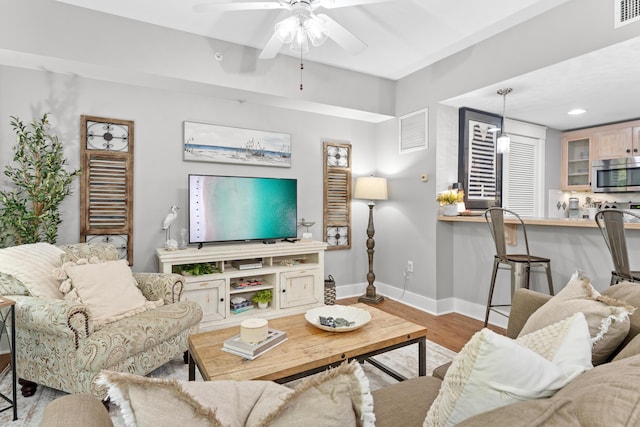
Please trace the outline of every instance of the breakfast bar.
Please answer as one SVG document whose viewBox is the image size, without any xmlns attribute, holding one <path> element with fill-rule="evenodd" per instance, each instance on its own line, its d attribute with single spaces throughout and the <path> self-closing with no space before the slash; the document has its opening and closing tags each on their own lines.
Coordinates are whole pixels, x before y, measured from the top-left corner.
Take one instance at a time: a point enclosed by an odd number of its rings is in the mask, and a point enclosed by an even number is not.
<svg viewBox="0 0 640 427">
<path fill-rule="evenodd" d="M 559 227 L 571 227 L 598 228 L 594 219 L 545 218 L 533 218 L 522 217 L 523 222 L 527 225 Z M 461 222 L 476 223 L 474 222 L 486 223 L 484 215 L 469 215 L 447 216 L 442 215 L 438 217 L 438 221 L 454 222 Z M 508 244 L 516 245 L 516 228 L 519 222 L 516 218 L 505 217 L 504 221 Z M 636 229 L 640 230 L 640 222 L 630 222 L 625 225 L 625 229 Z"/>
<path fill-rule="evenodd" d="M 447 265 L 447 271 L 451 272 L 449 277 L 444 276 L 437 284 L 440 292 L 450 294 L 454 301 L 464 301 L 468 312 L 479 318 L 483 317 L 491 280 L 495 246 L 483 215 L 468 216 L 439 216 L 436 225 L 438 243 L 436 255 L 439 265 Z M 594 219 L 522 218 L 525 224 L 531 252 L 550 259 L 554 289 L 556 293 L 562 289 L 576 271 L 582 271 L 590 278 L 593 286 L 601 292 L 609 287 L 613 265 L 610 253 Z M 627 223 L 625 227 L 629 258 L 632 270 L 640 270 L 640 231 L 640 223 Z M 516 219 L 506 217 L 505 228 L 511 237 L 508 253 L 525 253 L 521 227 L 516 225 Z M 510 301 L 509 275 L 500 271 L 497 278 L 500 283 L 496 288 L 496 301 Z M 530 288 L 548 294 L 546 279 L 543 274 L 536 273 L 531 276 Z"/>
</svg>

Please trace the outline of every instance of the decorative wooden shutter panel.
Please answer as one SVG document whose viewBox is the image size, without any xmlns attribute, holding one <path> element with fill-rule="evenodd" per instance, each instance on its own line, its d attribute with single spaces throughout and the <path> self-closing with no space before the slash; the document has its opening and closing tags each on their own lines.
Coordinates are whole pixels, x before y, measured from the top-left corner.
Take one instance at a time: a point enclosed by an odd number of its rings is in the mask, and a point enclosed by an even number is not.
<svg viewBox="0 0 640 427">
<path fill-rule="evenodd" d="M 133 265 L 133 164 L 134 122 L 130 121 L 104 118 L 82 115 L 81 120 L 81 149 L 82 169 L 80 210 L 81 216 L 80 241 L 93 242 L 107 242 L 113 244 L 118 250 L 121 258 L 127 259 L 130 265 Z"/>
<path fill-rule="evenodd" d="M 328 243 L 327 250 L 346 249 L 351 248 L 351 223 L 350 219 L 351 209 L 351 145 L 347 144 L 324 142 L 324 196 L 323 225 L 324 241 Z"/>
</svg>

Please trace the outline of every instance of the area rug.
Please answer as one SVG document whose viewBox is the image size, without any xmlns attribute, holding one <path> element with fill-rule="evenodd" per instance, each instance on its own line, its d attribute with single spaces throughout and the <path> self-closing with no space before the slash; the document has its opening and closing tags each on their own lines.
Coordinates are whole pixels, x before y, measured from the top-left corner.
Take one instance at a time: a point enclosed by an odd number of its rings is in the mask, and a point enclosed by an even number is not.
<svg viewBox="0 0 640 427">
<path fill-rule="evenodd" d="M 38 386 L 35 395 L 27 398 L 22 397 L 18 389 L 18 421 L 12 421 L 13 416 L 11 409 L 0 413 L 0 426 L 14 427 L 39 426 L 45 406 L 51 401 L 67 394 L 47 387 Z M 418 352 L 417 344 L 409 346 L 376 356 L 375 359 L 408 378 L 417 376 L 418 369 L 417 356 Z M 436 366 L 439 366 L 453 359 L 456 353 L 432 342 L 427 341 L 426 368 L 428 376 Z M 182 379 L 187 380 L 187 368 L 181 356 L 173 360 L 149 374 L 150 377 Z M 366 362 L 363 367 L 371 385 L 371 389 L 376 390 L 397 381 Z M 10 396 L 11 390 L 10 385 L 11 373 L 7 369 L 0 379 L 0 393 Z M 116 405 L 112 404 L 110 410 L 110 415 L 116 427 L 125 427 L 124 422 Z M 5 402 L 0 399 L 0 409 L 5 407 Z M 286 384 L 293 387 L 301 380 Z M 197 373 L 196 380 L 202 380 Z"/>
</svg>

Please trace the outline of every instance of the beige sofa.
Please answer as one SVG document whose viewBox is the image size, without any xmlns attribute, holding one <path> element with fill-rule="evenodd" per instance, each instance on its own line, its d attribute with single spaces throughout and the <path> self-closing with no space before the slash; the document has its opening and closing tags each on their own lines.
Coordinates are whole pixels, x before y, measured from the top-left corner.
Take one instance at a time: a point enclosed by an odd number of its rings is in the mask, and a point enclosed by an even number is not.
<svg viewBox="0 0 640 427">
<path fill-rule="evenodd" d="M 528 427 L 535 426 L 627 426 L 640 425 L 640 338 L 635 337 L 640 330 L 640 316 L 631 316 L 631 327 L 628 334 L 610 361 L 580 375 L 551 398 L 516 403 L 475 416 L 464 421 L 461 426 L 486 426 L 503 425 Z M 410 379 L 373 392 L 376 426 L 402 427 L 422 426 L 429 408 L 438 394 L 447 365 L 435 370 L 433 376 Z M 77 417 L 95 420 L 96 425 L 111 425 L 107 412 L 96 401 L 88 405 L 84 397 L 71 395 L 50 403 L 41 426 L 66 426 L 81 425 L 76 423 Z M 507 331 L 509 337 L 516 337 L 532 313 L 550 299 L 547 295 L 521 289 L 516 292 Z M 640 284 L 609 288 L 603 293 L 623 300 L 635 306 L 640 306 Z"/>
<path fill-rule="evenodd" d="M 475 416 L 466 420 L 459 426 L 488 426 L 501 425 L 529 427 L 538 426 L 594 426 L 625 426 L 640 425 L 640 336 L 640 311 L 631 317 L 631 325 L 629 333 L 614 353 L 610 362 L 602 364 L 581 375 L 550 398 L 516 403 Z M 407 426 L 422 426 L 429 408 L 438 392 L 449 364 L 435 369 L 433 376 L 411 379 L 373 392 L 377 427 Z M 550 299 L 548 295 L 520 288 L 515 294 L 507 331 L 507 337 L 516 338 L 531 314 Z M 603 294 L 623 300 L 636 307 L 640 307 L 640 284 L 625 284 L 604 290 Z"/>
</svg>

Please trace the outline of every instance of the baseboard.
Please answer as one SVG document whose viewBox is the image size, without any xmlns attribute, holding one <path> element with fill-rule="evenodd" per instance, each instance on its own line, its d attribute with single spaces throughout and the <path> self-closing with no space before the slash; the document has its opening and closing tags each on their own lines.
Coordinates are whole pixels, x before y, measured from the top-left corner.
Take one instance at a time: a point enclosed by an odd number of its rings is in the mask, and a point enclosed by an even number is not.
<svg viewBox="0 0 640 427">
<path fill-rule="evenodd" d="M 441 315 L 454 312 L 477 320 L 484 321 L 485 311 L 487 306 L 455 298 L 448 298 L 437 300 L 420 295 L 410 291 L 403 291 L 402 289 L 382 283 L 376 282 L 375 284 L 377 293 L 433 315 Z M 367 283 L 336 286 L 336 299 L 355 297 L 365 294 Z M 506 328 L 507 324 L 507 318 L 493 313 L 490 319 L 490 323 L 499 327 Z"/>
</svg>

